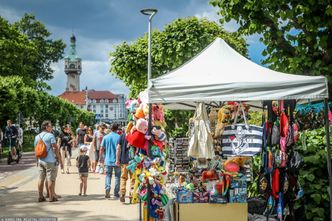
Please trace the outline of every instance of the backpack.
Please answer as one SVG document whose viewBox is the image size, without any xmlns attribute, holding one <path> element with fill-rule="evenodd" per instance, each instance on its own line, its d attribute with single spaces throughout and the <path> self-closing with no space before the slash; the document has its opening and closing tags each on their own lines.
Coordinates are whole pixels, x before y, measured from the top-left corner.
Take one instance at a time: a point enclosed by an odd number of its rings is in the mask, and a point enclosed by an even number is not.
<svg viewBox="0 0 332 221">
<path fill-rule="evenodd" d="M 39 136 L 40 138 L 37 143 L 35 147 L 35 154 L 36 158 L 45 158 L 47 155 L 47 147 L 43 140 L 42 141 L 42 136 L 41 138 L 39 134 Z"/>
</svg>

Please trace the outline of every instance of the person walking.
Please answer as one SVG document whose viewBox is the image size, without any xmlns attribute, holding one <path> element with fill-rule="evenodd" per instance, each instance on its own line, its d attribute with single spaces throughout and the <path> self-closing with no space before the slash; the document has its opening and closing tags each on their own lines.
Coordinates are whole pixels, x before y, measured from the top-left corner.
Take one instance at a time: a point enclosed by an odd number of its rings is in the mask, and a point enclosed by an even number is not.
<svg viewBox="0 0 332 221">
<path fill-rule="evenodd" d="M 58 144 L 60 147 L 61 159 L 63 163 L 63 168 L 61 168 L 62 175 L 63 173 L 64 175 L 65 171 L 64 165 L 66 160 L 66 173 L 69 174 L 69 169 L 71 165 L 71 149 L 73 140 L 69 131 L 69 129 L 67 125 L 65 126 L 63 126 L 62 131 L 58 139 Z"/>
<path fill-rule="evenodd" d="M 76 133 L 76 139 L 77 147 L 79 147 L 84 144 L 84 138 L 87 132 L 85 126 L 83 122 L 80 122 L 79 124 L 79 128 L 77 128 Z"/>
<path fill-rule="evenodd" d="M 2 150 L 3 145 L 4 135 L 2 130 L 0 127 L 0 159 L 2 159 L 3 149 Z"/>
<path fill-rule="evenodd" d="M 48 182 L 49 202 L 58 201 L 55 194 L 55 184 L 57 173 L 58 165 L 57 158 L 62 168 L 62 163 L 58 147 L 56 143 L 56 139 L 52 133 L 52 125 L 50 121 L 44 121 L 41 126 L 42 132 L 35 137 L 34 145 L 36 146 L 40 139 L 46 145 L 47 151 L 47 156 L 44 158 L 38 158 L 39 172 L 38 191 L 39 195 L 38 202 L 47 201 L 43 195 L 44 182 L 46 178 Z"/>
<path fill-rule="evenodd" d="M 17 139 L 17 149 L 18 149 L 20 154 L 18 155 L 21 157 L 23 150 L 23 143 L 24 139 L 23 141 L 24 134 L 22 126 L 22 124 L 21 124 L 17 125 L 18 136 Z"/>
<path fill-rule="evenodd" d="M 80 154 L 76 159 L 76 165 L 78 168 L 79 176 L 81 181 L 80 184 L 80 191 L 78 195 L 81 196 L 82 194 L 82 189 L 83 191 L 83 196 L 87 196 L 86 192 L 87 190 L 87 184 L 88 172 L 91 162 L 90 164 L 90 160 L 89 156 L 86 155 L 86 153 L 88 149 L 86 145 L 82 145 L 80 148 Z"/>
<path fill-rule="evenodd" d="M 95 171 L 94 172 L 98 173 L 102 172 L 103 174 L 103 170 L 100 164 L 99 163 L 100 159 L 101 160 L 103 156 L 104 155 L 100 155 L 100 149 L 101 143 L 105 134 L 104 131 L 106 127 L 103 123 L 102 125 L 99 125 L 98 131 L 94 134 L 93 141 L 92 140 L 93 145 L 93 149 L 95 153 L 95 157 L 94 162 L 95 160 L 94 164 L 97 166 Z M 101 158 L 99 157 L 101 156 Z"/>
<path fill-rule="evenodd" d="M 106 171 L 105 184 L 105 198 L 110 198 L 111 181 L 113 172 L 114 170 L 115 176 L 115 183 L 114 194 L 114 198 L 118 198 L 120 197 L 119 193 L 120 183 L 121 169 L 119 165 L 119 162 L 116 162 L 116 152 L 117 144 L 119 137 L 119 136 L 116 132 L 118 128 L 118 124 L 113 124 L 111 127 L 111 133 L 105 136 L 103 140 L 102 139 L 100 154 L 101 155 L 105 152 L 105 156 L 104 163 Z M 118 165 L 115 164 L 118 163 Z"/>
<path fill-rule="evenodd" d="M 130 196 L 133 189 L 135 181 L 132 176 L 133 175 L 131 171 L 126 169 L 130 160 L 130 145 L 128 145 L 128 143 L 126 139 L 126 134 L 123 132 L 120 136 L 120 137 L 117 144 L 116 159 L 116 165 L 120 164 L 121 170 L 120 192 L 120 202 L 125 202 L 126 188 L 126 184 L 128 179 L 128 175 L 130 178 Z"/>
<path fill-rule="evenodd" d="M 88 155 L 90 159 L 90 162 L 92 159 L 92 161 L 91 165 L 89 169 L 91 170 L 89 171 L 94 171 L 96 170 L 96 166 L 94 161 L 95 157 L 95 153 L 93 149 L 93 143 L 92 145 L 93 137 L 93 131 L 92 127 L 88 127 L 87 129 L 87 133 L 84 138 L 84 144 L 88 146 Z"/>
<path fill-rule="evenodd" d="M 13 125 L 11 120 L 7 120 L 7 125 L 5 129 L 5 139 L 7 139 L 7 143 L 9 148 L 9 151 L 8 164 L 10 164 L 11 160 L 16 160 L 18 163 L 19 158 L 18 157 L 19 152 L 16 147 L 16 142 L 18 134 L 18 132 L 15 126 Z"/>
</svg>

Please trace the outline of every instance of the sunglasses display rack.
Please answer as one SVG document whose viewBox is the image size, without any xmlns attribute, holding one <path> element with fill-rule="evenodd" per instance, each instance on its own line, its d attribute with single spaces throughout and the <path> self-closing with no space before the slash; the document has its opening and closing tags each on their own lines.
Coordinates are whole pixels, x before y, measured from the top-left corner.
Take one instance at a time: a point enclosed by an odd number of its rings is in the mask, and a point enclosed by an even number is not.
<svg viewBox="0 0 332 221">
<path fill-rule="evenodd" d="M 170 138 L 169 141 L 169 157 L 170 159 L 169 172 L 186 172 L 189 170 L 190 166 L 190 158 L 187 156 L 189 143 L 189 139 L 187 138 Z"/>
</svg>

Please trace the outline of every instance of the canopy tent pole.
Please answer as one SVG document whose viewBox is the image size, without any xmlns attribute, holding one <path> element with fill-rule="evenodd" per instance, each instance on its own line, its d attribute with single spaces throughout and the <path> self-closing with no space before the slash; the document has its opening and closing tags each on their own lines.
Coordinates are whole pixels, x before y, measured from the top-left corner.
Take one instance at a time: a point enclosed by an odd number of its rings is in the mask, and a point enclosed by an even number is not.
<svg viewBox="0 0 332 221">
<path fill-rule="evenodd" d="M 331 155 L 330 146 L 330 134 L 329 127 L 328 110 L 328 100 L 326 97 L 324 100 L 325 112 L 324 110 L 325 124 L 326 139 L 327 155 L 327 162 L 329 181 L 329 186 L 330 204 L 330 220 L 332 220 L 332 183 L 331 164 L 331 158 L 330 153 Z"/>
</svg>

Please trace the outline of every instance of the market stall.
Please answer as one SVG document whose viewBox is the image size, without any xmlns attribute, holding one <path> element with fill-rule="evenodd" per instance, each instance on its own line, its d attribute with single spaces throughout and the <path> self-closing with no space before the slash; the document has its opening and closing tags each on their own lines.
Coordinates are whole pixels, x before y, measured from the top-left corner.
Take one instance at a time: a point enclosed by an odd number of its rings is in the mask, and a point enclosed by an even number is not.
<svg viewBox="0 0 332 221">
<path fill-rule="evenodd" d="M 239 54 L 219 37 L 195 57 L 176 70 L 155 79 L 151 79 L 150 87 L 140 94 L 140 98 L 143 103 L 151 104 L 162 104 L 169 109 L 197 109 L 197 103 L 207 104 L 214 102 L 238 102 L 238 110 L 244 100 L 247 105 L 255 107 L 265 107 L 268 105 L 263 105 L 263 101 L 282 101 L 277 104 L 281 106 L 280 113 L 277 113 L 280 120 L 285 119 L 290 119 L 290 115 L 284 105 L 284 100 L 317 99 L 325 99 L 325 113 L 326 131 L 329 135 L 329 130 L 327 118 L 327 105 L 328 91 L 326 78 L 321 76 L 315 77 L 287 74 L 274 71 L 258 65 Z M 331 189 L 331 162 L 329 154 L 327 154 L 327 160 L 329 175 L 330 187 Z M 327 152 L 330 152 L 329 142 L 329 136 L 326 136 L 327 142 Z M 282 159 L 285 150 L 280 149 Z M 285 134 L 282 134 L 281 138 L 285 138 Z M 283 118 L 283 114 L 289 118 Z M 281 164 L 286 163 L 281 160 Z M 277 200 L 279 196 L 274 196 Z"/>
</svg>

